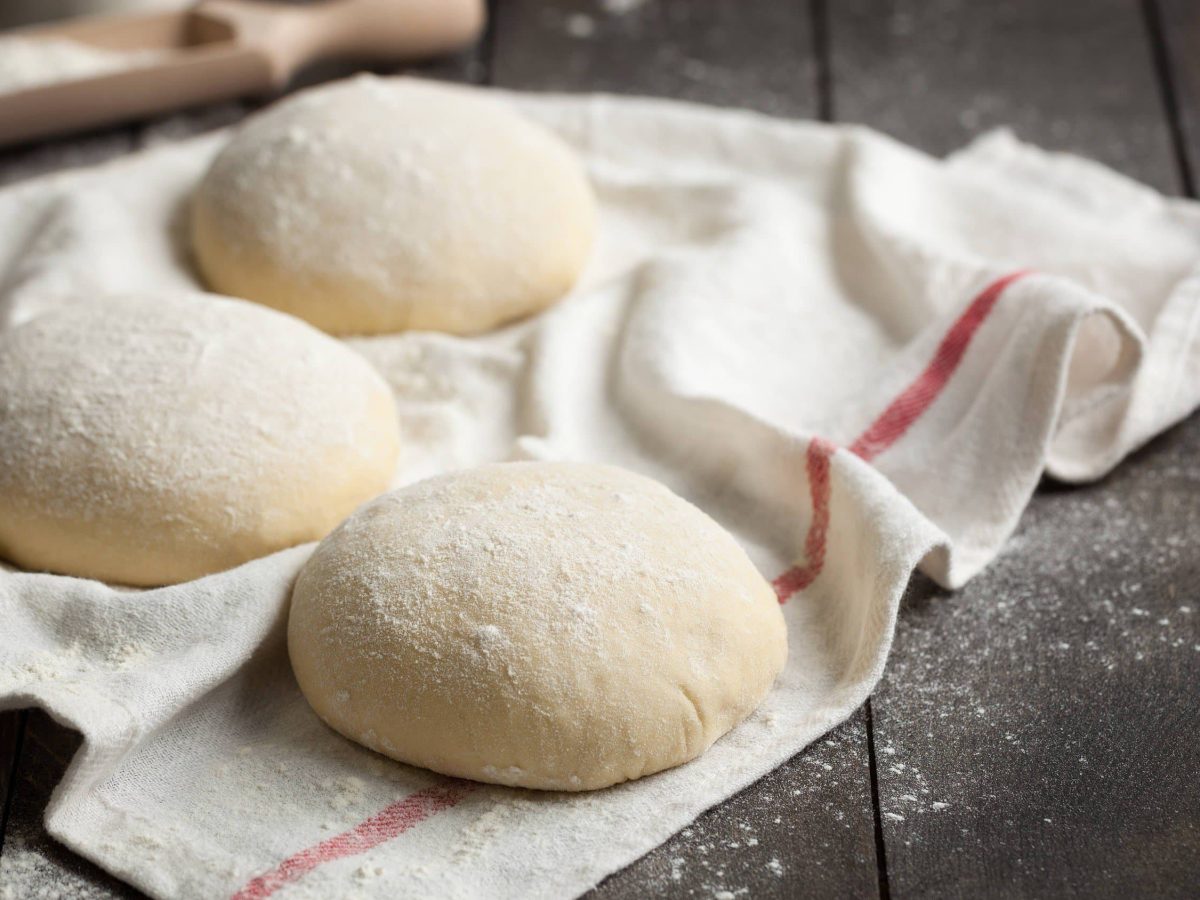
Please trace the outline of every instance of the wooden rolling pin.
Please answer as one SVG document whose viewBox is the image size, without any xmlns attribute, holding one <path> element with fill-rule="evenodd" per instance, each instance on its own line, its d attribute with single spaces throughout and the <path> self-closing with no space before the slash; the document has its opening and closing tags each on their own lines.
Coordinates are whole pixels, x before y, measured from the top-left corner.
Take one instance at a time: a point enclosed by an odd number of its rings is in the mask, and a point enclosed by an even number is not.
<svg viewBox="0 0 1200 900">
<path fill-rule="evenodd" d="M 189 11 L 146 15 L 84 18 L 61 24 L 0 32 L 0 36 L 71 41 L 107 51 L 133 54 L 130 67 L 97 76 L 51 83 L 0 94 L 0 146 L 149 116 L 201 104 L 282 89 L 294 73 L 309 63 L 334 58 L 411 59 L 448 53 L 472 43 L 485 24 L 484 0 L 332 0 L 306 5 L 284 5 L 256 0 L 204 0 Z M 145 64 L 144 51 L 162 52 L 162 59 Z"/>
</svg>

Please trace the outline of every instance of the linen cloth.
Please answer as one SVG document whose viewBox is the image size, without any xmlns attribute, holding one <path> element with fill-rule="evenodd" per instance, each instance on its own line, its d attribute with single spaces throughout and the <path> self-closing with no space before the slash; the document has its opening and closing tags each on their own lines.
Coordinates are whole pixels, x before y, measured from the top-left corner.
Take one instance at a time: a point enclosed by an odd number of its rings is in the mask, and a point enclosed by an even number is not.
<svg viewBox="0 0 1200 900">
<path fill-rule="evenodd" d="M 902 589 L 917 566 L 947 587 L 961 585 L 1000 551 L 1044 470 L 1069 481 L 1092 480 L 1200 403 L 1200 206 L 1163 197 L 1089 161 L 1040 151 L 999 132 L 940 162 L 862 128 L 778 121 L 748 113 L 651 100 L 505 94 L 508 100 L 564 137 L 584 159 L 601 203 L 600 241 L 585 277 L 565 301 L 541 315 L 479 338 L 413 333 L 349 341 L 385 375 L 395 393 L 405 446 L 396 484 L 487 461 L 536 458 L 608 461 L 658 478 L 730 528 L 785 602 L 791 657 L 763 707 L 695 762 L 639 781 L 588 794 L 539 793 L 454 781 L 377 756 L 322 726 L 292 680 L 284 640 L 289 587 L 312 547 L 298 547 L 192 583 L 141 592 L 55 575 L 0 571 L 0 708 L 41 706 L 86 738 L 46 813 L 51 834 L 153 897 L 565 897 L 583 892 L 842 721 L 867 697 L 885 665 Z M 108 290 L 196 287 L 183 226 L 189 192 L 227 136 L 221 132 L 93 168 L 35 180 L 0 192 L 0 327 L 13 327 L 51 307 L 102 302 Z"/>
</svg>

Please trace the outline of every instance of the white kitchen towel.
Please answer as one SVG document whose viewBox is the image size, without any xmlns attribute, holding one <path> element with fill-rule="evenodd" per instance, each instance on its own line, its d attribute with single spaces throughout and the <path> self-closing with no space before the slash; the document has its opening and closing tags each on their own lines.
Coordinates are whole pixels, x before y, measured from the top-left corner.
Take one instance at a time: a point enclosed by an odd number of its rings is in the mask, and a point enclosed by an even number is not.
<svg viewBox="0 0 1200 900">
<path fill-rule="evenodd" d="M 478 338 L 416 333 L 351 341 L 393 386 L 407 446 L 398 483 L 490 460 L 575 458 L 623 465 L 660 479 L 731 529 L 786 603 L 791 659 L 763 708 L 694 763 L 640 781 L 589 794 L 539 793 L 454 781 L 378 757 L 324 728 L 302 699 L 289 670 L 283 634 L 290 583 L 312 548 L 299 547 L 196 582 L 141 592 L 47 574 L 0 572 L 0 707 L 41 706 L 86 738 L 46 816 L 52 835 L 155 897 L 565 897 L 587 890 L 850 715 L 877 682 L 887 655 L 901 593 L 915 566 L 949 587 L 964 583 L 1000 550 L 1044 470 L 1071 481 L 1098 478 L 1144 440 L 1188 414 L 1200 400 L 1200 206 L 1166 198 L 1090 162 L 1036 150 L 1000 133 L 940 162 L 864 129 L 778 121 L 751 114 L 653 100 L 506 95 L 528 115 L 559 132 L 584 158 L 603 207 L 599 247 L 583 281 L 564 302 L 535 318 Z M 11 327 L 53 306 L 103 302 L 108 290 L 196 285 L 180 223 L 190 192 L 225 133 L 0 191 L 0 327 Z"/>
</svg>

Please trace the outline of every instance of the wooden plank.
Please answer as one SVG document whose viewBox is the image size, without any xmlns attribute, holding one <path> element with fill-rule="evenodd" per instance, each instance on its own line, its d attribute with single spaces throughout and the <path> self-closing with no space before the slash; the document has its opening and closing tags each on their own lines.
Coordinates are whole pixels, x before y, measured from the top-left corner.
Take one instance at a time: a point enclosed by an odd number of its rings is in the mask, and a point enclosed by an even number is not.
<svg viewBox="0 0 1200 900">
<path fill-rule="evenodd" d="M 877 876 L 871 833 L 872 814 L 864 711 L 860 708 L 848 721 L 767 776 L 706 814 L 667 842 L 626 869 L 609 877 L 589 896 L 599 900 L 615 900 L 653 896 L 787 898 L 876 898 Z"/>
<path fill-rule="evenodd" d="M 0 855 L 2 855 L 10 805 L 11 791 L 23 736 L 25 713 L 14 710 L 0 713 Z"/>
<path fill-rule="evenodd" d="M 529 0 L 506 0 L 499 6 L 492 60 L 493 83 L 503 87 L 556 90 L 594 90 L 675 97 L 812 117 L 818 109 L 812 29 L 805 4 L 655 0 L 643 3 L 586 3 L 573 0 L 551 6 Z M 865 717 L 860 709 L 848 723 L 690 826 L 633 865 L 605 880 L 593 896 L 613 899 L 652 896 L 877 897 L 878 891 Z"/>
<path fill-rule="evenodd" d="M 55 724 L 45 713 L 34 711 L 29 714 L 24 743 L 24 750 L 18 763 L 7 831 L 0 859 L 0 896 L 6 898 L 43 897 L 105 900 L 142 897 L 140 893 L 53 841 L 46 833 L 42 824 L 45 807 L 80 742 L 79 735 Z"/>
<path fill-rule="evenodd" d="M 963 590 L 949 597 L 918 577 L 910 589 L 885 677 L 872 702 L 878 788 L 887 882 L 892 896 L 1185 896 L 1200 880 L 1200 789 L 1192 775 L 1200 761 L 1194 742 L 1179 739 L 1200 725 L 1193 694 L 1200 680 L 1199 509 L 1185 499 L 1200 490 L 1200 422 L 1193 420 L 1138 455 L 1100 486 L 1039 492 L 1007 552 Z M 945 152 L 991 126 L 1008 125 L 1028 140 L 1093 156 L 1159 188 L 1175 191 L 1180 185 L 1146 31 L 1136 3 L 1112 2 L 872 3 L 831 4 L 832 107 L 837 117 L 871 124 L 934 152 Z"/>
<path fill-rule="evenodd" d="M 1200 419 L 1194 417 L 1128 462 L 1104 483 L 1080 489 L 1054 488 L 1038 493 L 1007 553 L 957 595 L 947 596 L 920 579 L 909 593 L 886 676 L 873 701 L 888 874 L 893 896 L 1027 897 L 1068 895 L 1094 898 L 1191 897 L 1200 881 L 1199 750 L 1192 737 L 1200 727 L 1195 691 L 1200 679 L 1200 509 L 1193 499 L 1200 494 Z"/>
<path fill-rule="evenodd" d="M 494 83 L 512 88 L 570 91 L 595 91 L 663 96 L 745 107 L 794 116 L 813 117 L 818 109 L 812 27 L 806 3 L 795 2 L 745 4 L 739 0 L 605 0 L 601 3 L 575 0 L 547 4 L 538 0 L 503 0 L 496 13 L 496 49 L 493 62 Z"/>
<path fill-rule="evenodd" d="M 1193 0 L 1146 0 L 1151 23 L 1163 45 L 1164 86 L 1177 120 L 1176 138 L 1188 192 L 1195 197 L 1200 189 L 1200 5 Z"/>
<path fill-rule="evenodd" d="M 953 0 L 847 0 L 829 4 L 833 110 L 837 120 L 865 123 L 939 155 L 958 148 L 974 136 L 997 126 L 1012 127 L 1019 136 L 1050 148 L 1071 150 L 1093 157 L 1165 191 L 1178 192 L 1181 188 L 1140 5 L 1129 0 L 986 0 L 966 4 Z"/>
</svg>

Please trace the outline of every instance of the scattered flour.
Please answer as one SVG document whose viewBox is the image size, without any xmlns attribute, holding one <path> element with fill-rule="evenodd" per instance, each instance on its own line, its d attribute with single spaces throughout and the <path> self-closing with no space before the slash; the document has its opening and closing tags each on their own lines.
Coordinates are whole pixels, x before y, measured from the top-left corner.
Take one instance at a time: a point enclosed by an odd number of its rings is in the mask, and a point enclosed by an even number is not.
<svg viewBox="0 0 1200 900">
<path fill-rule="evenodd" d="M 572 13 L 560 16 L 552 11 L 550 21 L 558 21 L 569 36 L 579 39 L 589 39 L 595 36 L 599 26 L 595 16 L 585 13 Z M 602 13 L 610 17 L 620 17 L 636 11 L 646 4 L 647 0 L 602 0 L 600 5 Z"/>
<path fill-rule="evenodd" d="M 624 15 L 633 12 L 647 4 L 648 0 L 601 0 L 601 5 L 607 15 Z"/>
<path fill-rule="evenodd" d="M 115 51 L 64 39 L 6 37 L 0 39 L 0 93 L 4 93 L 107 74 L 157 63 L 165 57 L 164 52 L 155 50 Z"/>
<path fill-rule="evenodd" d="M 572 36 L 578 38 L 589 38 L 595 33 L 596 27 L 595 21 L 592 17 L 585 14 L 571 14 L 565 20 L 567 32 Z"/>
</svg>

